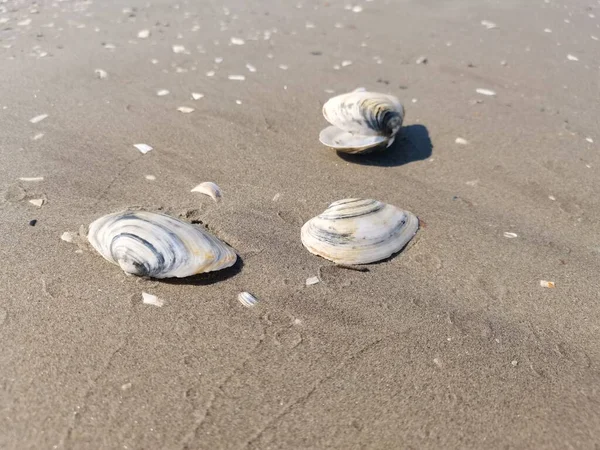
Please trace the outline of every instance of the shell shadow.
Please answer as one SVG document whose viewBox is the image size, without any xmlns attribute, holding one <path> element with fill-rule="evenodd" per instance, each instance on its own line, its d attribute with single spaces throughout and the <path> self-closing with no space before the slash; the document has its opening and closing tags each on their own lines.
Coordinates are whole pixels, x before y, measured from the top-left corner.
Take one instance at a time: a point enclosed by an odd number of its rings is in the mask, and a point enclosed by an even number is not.
<svg viewBox="0 0 600 450">
<path fill-rule="evenodd" d="M 160 280 L 162 283 L 176 285 L 189 285 L 200 286 L 211 285 L 232 278 L 242 271 L 244 264 L 239 254 L 236 262 L 233 266 L 218 271 L 199 274 L 184 278 L 168 278 Z"/>
<path fill-rule="evenodd" d="M 404 126 L 397 135 L 394 143 L 387 149 L 361 155 L 338 152 L 339 156 L 346 161 L 357 164 L 374 166 L 391 167 L 399 166 L 416 161 L 427 159 L 432 155 L 433 147 L 427 128 L 419 124 Z"/>
</svg>

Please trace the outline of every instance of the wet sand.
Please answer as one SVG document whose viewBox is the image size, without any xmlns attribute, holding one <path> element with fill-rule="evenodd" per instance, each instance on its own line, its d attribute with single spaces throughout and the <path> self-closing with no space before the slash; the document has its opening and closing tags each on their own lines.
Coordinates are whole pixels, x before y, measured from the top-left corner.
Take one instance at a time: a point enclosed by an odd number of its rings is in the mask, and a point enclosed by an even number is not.
<svg viewBox="0 0 600 450">
<path fill-rule="evenodd" d="M 315 2 L 88 1 L 34 2 L 0 2 L 0 259 L 0 447 L 4 449 L 568 449 L 595 449 L 600 445 L 599 242 L 599 124 L 600 4 L 583 1 L 405 1 Z M 188 280 L 157 282 L 128 277 L 88 248 L 60 239 L 103 215 L 131 207 L 166 212 L 204 225 L 238 251 L 241 262 L 231 270 Z M 374 198 L 410 210 L 421 219 L 421 228 L 411 246 L 397 256 L 360 272 L 339 268 L 303 249 L 299 227 L 335 200 L 352 197 Z M 343 158 L 318 142 L 318 133 L 326 124 L 319 110 L 329 96 L 362 87 L 399 96 L 408 112 L 401 138 L 383 154 Z M 220 204 L 190 190 L 202 181 L 215 181 L 224 191 Z M 254 293 L 259 303 L 248 309 L 236 300 L 240 291 Z M 142 303 L 142 291 L 165 300 L 162 308 Z M 154 148 L 144 155 L 133 146 L 141 142 Z M 320 283 L 306 287 L 306 279 L 320 274 Z M 495 96 L 480 95 L 476 89 L 494 90 Z"/>
</svg>

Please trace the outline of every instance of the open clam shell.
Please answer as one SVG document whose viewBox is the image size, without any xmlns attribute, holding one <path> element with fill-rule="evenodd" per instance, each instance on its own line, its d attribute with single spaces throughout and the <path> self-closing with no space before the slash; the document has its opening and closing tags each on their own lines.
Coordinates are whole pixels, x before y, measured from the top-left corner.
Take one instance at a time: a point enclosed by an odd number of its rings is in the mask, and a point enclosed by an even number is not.
<svg viewBox="0 0 600 450">
<path fill-rule="evenodd" d="M 312 253 L 339 264 L 366 264 L 376 262 L 389 257 L 403 249 L 416 233 L 419 225 L 418 218 L 412 213 L 379 201 L 368 199 L 346 199 L 331 203 L 324 212 L 305 223 L 301 230 L 301 239 L 304 246 Z"/>
<path fill-rule="evenodd" d="M 233 249 L 205 230 L 167 215 L 142 211 L 126 211 L 103 216 L 92 223 L 89 228 L 88 239 L 92 246 L 107 260 L 120 266 L 123 271 L 130 274 L 156 278 L 185 277 L 201 273 L 215 271 L 232 266 L 237 261 L 237 256 Z"/>
<path fill-rule="evenodd" d="M 339 151 L 351 153 L 359 153 L 379 148 L 385 148 L 391 144 L 395 135 L 401 127 L 404 119 L 404 109 L 399 100 L 394 96 L 362 90 L 355 91 L 337 96 L 330 99 L 323 105 L 323 116 L 332 125 L 321 131 L 319 138 L 323 144 Z"/>
</svg>

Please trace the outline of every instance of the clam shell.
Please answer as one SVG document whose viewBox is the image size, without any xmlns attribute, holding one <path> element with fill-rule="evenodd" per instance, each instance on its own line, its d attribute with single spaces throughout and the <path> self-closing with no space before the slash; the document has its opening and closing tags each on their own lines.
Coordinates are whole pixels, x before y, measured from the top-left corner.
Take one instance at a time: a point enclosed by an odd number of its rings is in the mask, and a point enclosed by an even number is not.
<svg viewBox="0 0 600 450">
<path fill-rule="evenodd" d="M 350 133 L 342 130 L 334 126 L 329 126 L 321 131 L 319 137 L 320 142 L 329 147 L 341 152 L 353 154 L 356 153 L 365 153 L 389 147 L 394 141 L 395 136 L 390 138 L 383 136 L 366 136 Z"/>
<path fill-rule="evenodd" d="M 222 197 L 222 192 L 218 185 L 212 182 L 203 182 L 192 189 L 191 192 L 197 192 L 211 197 L 215 202 L 219 202 Z"/>
<path fill-rule="evenodd" d="M 234 250 L 206 231 L 181 220 L 163 214 L 141 211 L 125 211 L 104 216 L 93 222 L 89 227 L 88 239 L 92 246 L 107 260 L 120 266 L 125 273 L 156 278 L 185 277 L 201 273 L 215 271 L 232 266 L 238 260 Z"/>
<path fill-rule="evenodd" d="M 354 91 L 331 98 L 323 105 L 323 114 L 325 118 L 332 126 L 324 129 L 320 134 L 319 139 L 323 144 L 339 151 L 351 153 L 359 153 L 378 147 L 384 148 L 390 145 L 401 126 L 404 118 L 404 108 L 396 97 L 390 95 L 366 91 L 362 87 Z"/>
<path fill-rule="evenodd" d="M 301 230 L 301 239 L 304 246 L 312 253 L 339 264 L 347 264 L 352 265 L 373 263 L 389 257 L 403 249 L 416 233 L 419 225 L 418 219 L 414 214 L 385 203 L 369 199 L 346 199 L 331 203 L 324 212 L 305 223 Z"/>
</svg>

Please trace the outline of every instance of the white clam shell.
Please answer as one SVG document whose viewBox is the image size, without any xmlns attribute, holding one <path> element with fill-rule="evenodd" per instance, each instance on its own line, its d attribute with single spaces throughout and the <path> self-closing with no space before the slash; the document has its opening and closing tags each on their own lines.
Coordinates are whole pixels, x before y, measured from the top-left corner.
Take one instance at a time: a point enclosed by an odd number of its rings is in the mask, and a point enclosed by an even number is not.
<svg viewBox="0 0 600 450">
<path fill-rule="evenodd" d="M 141 211 L 126 211 L 103 216 L 92 223 L 89 228 L 88 239 L 92 246 L 107 260 L 120 266 L 126 273 L 156 278 L 185 277 L 201 273 L 215 271 L 232 266 L 237 261 L 237 256 L 233 249 L 205 230 L 175 218 L 163 214 Z"/>
<path fill-rule="evenodd" d="M 324 212 L 305 223 L 301 230 L 301 239 L 304 246 L 312 253 L 339 264 L 347 264 L 352 265 L 373 263 L 389 257 L 403 249 L 416 233 L 419 225 L 418 219 L 414 214 L 400 209 L 392 205 L 369 199 L 346 199 L 331 203 Z"/>
<path fill-rule="evenodd" d="M 326 128 L 320 133 L 319 140 L 325 145 L 339 151 L 351 153 L 360 153 L 378 147 L 384 148 L 390 145 L 394 137 L 401 127 L 404 119 L 404 108 L 396 97 L 390 95 L 366 91 L 361 87 L 352 92 L 336 96 L 328 100 L 323 107 L 323 114 L 325 118 L 332 126 Z"/>
<path fill-rule="evenodd" d="M 222 197 L 222 192 L 218 185 L 212 182 L 203 182 L 192 189 L 191 192 L 197 192 L 211 197 L 215 202 L 219 202 Z"/>
</svg>

